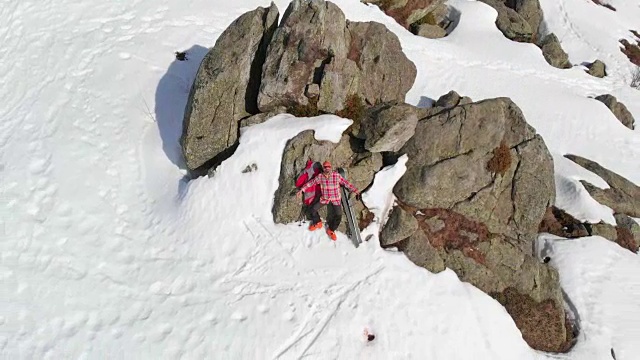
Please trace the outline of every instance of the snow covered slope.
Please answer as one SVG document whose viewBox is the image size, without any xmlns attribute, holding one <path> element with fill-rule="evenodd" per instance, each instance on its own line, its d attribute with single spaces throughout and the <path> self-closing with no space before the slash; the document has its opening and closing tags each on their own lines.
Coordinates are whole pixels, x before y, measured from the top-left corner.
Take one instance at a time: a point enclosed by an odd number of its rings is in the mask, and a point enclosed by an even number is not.
<svg viewBox="0 0 640 360">
<path fill-rule="evenodd" d="M 269 4 L 269 0 L 212 1 L 143 0 L 127 3 L 46 0 L 37 3 L 1 1 L 0 110 L 0 358 L 219 358 L 223 359 L 302 358 L 342 358 L 520 359 L 552 357 L 529 349 L 505 310 L 495 301 L 448 271 L 435 275 L 414 266 L 402 254 L 380 250 L 374 239 L 355 250 L 342 233 L 335 244 L 296 225 L 273 225 L 270 212 L 282 150 L 287 140 L 306 128 L 315 128 L 317 137 L 332 140 L 350 123 L 333 115 L 296 122 L 282 115 L 244 132 L 237 153 L 221 166 L 214 177 L 185 181 L 178 146 L 184 104 L 200 59 L 230 22 L 245 11 Z M 549 27 L 566 43 L 573 63 L 610 55 L 615 69 L 611 78 L 593 79 L 579 68 L 560 70 L 548 66 L 535 46 L 507 41 L 494 26 L 495 11 L 480 2 L 458 0 L 448 2 L 462 13 L 458 28 L 448 38 L 433 40 L 414 37 L 374 7 L 351 0 L 335 0 L 350 19 L 381 21 L 398 35 L 408 56 L 418 66 L 418 78 L 406 101 L 422 105 L 452 89 L 475 100 L 499 96 L 512 97 L 555 155 L 559 197 L 582 219 L 613 221 L 609 209 L 593 203 L 577 180 L 586 179 L 603 186 L 594 176 L 561 158 L 567 152 L 587 157 L 639 184 L 640 134 L 624 128 L 602 104 L 587 97 L 609 92 L 619 98 L 640 120 L 640 92 L 623 85 L 624 58 L 606 45 L 640 15 L 633 2 L 615 1 L 625 12 L 609 13 L 598 8 L 582 19 L 585 0 L 563 0 L 563 12 L 554 12 L 550 3 L 543 1 Z M 570 242 L 546 238 L 566 291 L 580 318 L 583 331 L 575 350 L 562 358 L 603 360 L 614 347 L 619 359 L 630 359 L 640 353 L 636 340 L 640 327 L 640 310 L 629 302 L 640 295 L 637 257 L 595 237 Z M 390 189 L 404 170 L 403 162 L 378 174 L 374 188 L 363 198 L 382 218 L 392 200 Z M 585 27 L 600 17 L 617 25 L 590 32 Z M 366 325 L 378 335 L 374 343 L 364 343 L 361 332 Z M 173 51 L 189 50 L 190 61 L 174 61 Z M 582 35 L 582 43 L 560 33 L 564 30 Z M 240 171 L 253 162 L 258 169 L 248 174 Z M 277 0 L 282 12 L 288 2 Z M 366 230 L 375 234 L 378 223 Z"/>
</svg>

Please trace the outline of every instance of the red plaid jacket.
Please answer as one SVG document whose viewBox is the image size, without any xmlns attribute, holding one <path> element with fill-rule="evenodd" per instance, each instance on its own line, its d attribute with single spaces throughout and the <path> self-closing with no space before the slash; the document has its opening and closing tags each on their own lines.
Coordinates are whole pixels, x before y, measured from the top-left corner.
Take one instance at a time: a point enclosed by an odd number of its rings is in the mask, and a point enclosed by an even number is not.
<svg viewBox="0 0 640 360">
<path fill-rule="evenodd" d="M 358 193 L 357 188 L 345 179 L 337 172 L 333 171 L 328 177 L 323 173 L 318 175 L 310 181 L 305 184 L 301 189 L 303 191 L 314 185 L 320 185 L 321 191 L 321 195 L 320 202 L 323 204 L 331 203 L 335 205 L 340 205 L 341 198 L 340 191 L 340 184 L 346 187 L 353 192 Z"/>
</svg>

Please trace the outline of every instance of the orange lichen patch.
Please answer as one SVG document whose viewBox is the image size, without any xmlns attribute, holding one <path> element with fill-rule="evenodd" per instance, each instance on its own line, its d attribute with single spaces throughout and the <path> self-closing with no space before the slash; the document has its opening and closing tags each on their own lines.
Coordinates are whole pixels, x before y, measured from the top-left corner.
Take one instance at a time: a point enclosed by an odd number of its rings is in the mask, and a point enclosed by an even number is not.
<svg viewBox="0 0 640 360">
<path fill-rule="evenodd" d="M 639 245 L 634 238 L 632 233 L 629 229 L 622 227 L 618 226 L 616 227 L 617 237 L 615 242 L 622 247 L 631 251 L 631 252 L 638 253 Z"/>
<path fill-rule="evenodd" d="M 569 320 L 563 316 L 564 312 L 550 299 L 541 302 L 537 302 L 529 296 L 521 293 L 513 288 L 507 288 L 502 292 L 489 294 L 493 297 L 505 307 L 522 333 L 523 338 L 532 348 L 545 351 L 556 352 L 567 352 L 571 347 L 573 343 L 573 334 L 571 330 L 572 327 Z"/>
<path fill-rule="evenodd" d="M 493 150 L 493 156 L 487 164 L 487 170 L 493 173 L 504 175 L 511 165 L 512 161 L 512 157 L 510 149 L 503 140 L 498 148 Z"/>
<path fill-rule="evenodd" d="M 456 249 L 462 251 L 464 255 L 474 260 L 480 264 L 485 264 L 485 256 L 477 247 L 478 243 L 489 240 L 490 234 L 487 228 L 484 224 L 471 220 L 461 214 L 446 209 L 439 208 L 435 209 L 423 209 L 415 216 L 419 223 L 422 230 L 427 236 L 432 246 L 450 251 Z"/>
</svg>

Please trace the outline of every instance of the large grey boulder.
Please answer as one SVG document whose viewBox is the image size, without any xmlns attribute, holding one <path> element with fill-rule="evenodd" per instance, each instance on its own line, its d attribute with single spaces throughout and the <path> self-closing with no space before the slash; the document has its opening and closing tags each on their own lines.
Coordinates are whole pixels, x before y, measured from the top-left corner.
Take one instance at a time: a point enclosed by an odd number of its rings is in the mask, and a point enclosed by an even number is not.
<svg viewBox="0 0 640 360">
<path fill-rule="evenodd" d="M 601 177 L 611 187 L 608 189 L 601 189 L 586 181 L 582 180 L 581 182 L 588 192 L 596 201 L 613 209 L 615 213 L 627 215 L 636 218 L 640 218 L 640 188 L 632 182 L 621 176 L 605 168 L 598 163 L 582 157 L 568 154 L 565 157 Z"/>
<path fill-rule="evenodd" d="M 187 167 L 192 171 L 231 149 L 237 141 L 238 120 L 258 113 L 256 101 L 261 65 L 268 44 L 275 29 L 279 15 L 277 7 L 273 4 L 268 8 L 258 8 L 242 15 L 237 19 L 220 35 L 215 45 L 203 59 L 191 89 L 185 111 L 181 144 Z"/>
<path fill-rule="evenodd" d="M 569 60 L 568 54 L 563 50 L 559 41 L 555 34 L 549 34 L 544 38 L 540 44 L 543 55 L 546 61 L 551 65 L 557 68 L 564 69 L 571 68 L 572 66 Z"/>
<path fill-rule="evenodd" d="M 527 20 L 515 10 L 509 7 L 501 0 L 479 0 L 494 8 L 498 13 L 496 21 L 496 25 L 501 32 L 509 39 L 520 42 L 531 42 L 534 36 L 533 29 Z"/>
<path fill-rule="evenodd" d="M 592 76 L 596 77 L 601 78 L 605 77 L 607 75 L 606 70 L 606 66 L 602 61 L 598 60 L 597 60 L 587 66 L 588 68 L 587 73 Z"/>
<path fill-rule="evenodd" d="M 542 21 L 543 17 L 543 12 L 539 0 L 507 0 L 505 4 L 515 10 L 521 17 L 527 21 L 531 28 L 534 39 L 538 36 L 540 25 Z"/>
<path fill-rule="evenodd" d="M 562 296 L 557 274 L 554 269 L 541 263 L 531 255 L 532 243 L 547 209 L 554 202 L 555 190 L 552 158 L 540 136 L 527 124 L 521 111 L 510 99 L 501 98 L 466 104 L 460 96 L 453 92 L 438 100 L 439 105 L 429 109 L 413 109 L 419 119 L 415 133 L 396 154 L 408 154 L 407 170 L 394 189 L 398 204 L 380 235 L 381 245 L 394 246 L 405 253 L 412 262 L 433 272 L 441 271 L 446 267 L 454 270 L 463 281 L 467 281 L 500 300 L 507 309 L 522 332 L 526 341 L 534 348 L 549 351 L 563 351 L 567 338 Z M 546 329 L 543 336 L 530 320 L 531 316 Z"/>
<path fill-rule="evenodd" d="M 605 94 L 596 97 L 595 99 L 605 104 L 612 112 L 621 123 L 628 128 L 632 130 L 634 129 L 635 120 L 633 116 L 629 111 L 626 106 L 622 103 L 617 101 L 617 98 L 609 94 Z"/>
<path fill-rule="evenodd" d="M 449 109 L 459 105 L 463 105 L 472 103 L 472 101 L 469 97 L 461 96 L 456 92 L 452 90 L 446 94 L 441 96 L 434 104 L 435 108 L 440 108 Z"/>
<path fill-rule="evenodd" d="M 381 24 L 372 22 L 365 23 L 347 22 L 341 10 L 332 3 L 319 0 L 294 0 L 287 10 L 285 18 L 274 34 L 263 68 L 258 104 L 261 111 L 265 112 L 277 106 L 306 105 L 310 103 L 306 91 L 313 84 L 318 85 L 317 109 L 322 112 L 335 113 L 343 109 L 349 96 L 356 95 L 369 105 L 390 101 L 403 101 L 416 76 L 416 66 L 407 59 L 396 36 Z"/>
<path fill-rule="evenodd" d="M 552 158 L 542 140 L 526 122 L 519 108 L 508 98 L 499 98 L 460 106 L 419 121 L 414 135 L 399 152 L 408 154 L 407 171 L 394 188 L 394 192 L 402 202 L 419 209 L 430 208 L 442 208 L 452 210 L 487 225 L 491 232 L 505 235 L 529 243 L 536 232 L 548 205 L 552 204 L 555 196 Z"/>
<path fill-rule="evenodd" d="M 392 210 L 380 234 L 380 242 L 381 246 L 391 246 L 413 235 L 418 229 L 418 223 L 414 216 L 399 206 L 395 206 Z"/>
<path fill-rule="evenodd" d="M 417 72 L 416 67 L 404 54 L 397 36 L 388 30 L 384 25 L 373 22 L 349 22 L 346 29 L 350 36 L 348 53 L 335 56 L 330 63 L 325 66 L 320 86 L 320 96 L 318 102 L 318 109 L 328 112 L 336 112 L 343 109 L 347 98 L 354 93 L 364 102 L 372 105 L 392 101 L 404 102 L 406 94 L 413 85 Z"/>
<path fill-rule="evenodd" d="M 438 10 L 445 1 L 443 0 L 364 0 L 363 2 L 377 5 L 389 16 L 396 20 L 399 24 L 408 29 L 412 24 L 426 16 L 429 13 Z"/>
<path fill-rule="evenodd" d="M 364 145 L 367 150 L 373 152 L 395 152 L 401 149 L 404 145 L 414 134 L 420 112 L 414 106 L 404 104 L 384 105 L 374 108 L 371 112 L 369 116 L 362 120 L 360 129 L 365 141 Z"/>
<path fill-rule="evenodd" d="M 297 220 L 300 213 L 301 203 L 294 195 L 296 190 L 294 183 L 297 176 L 304 168 L 308 159 L 319 161 L 329 160 L 335 169 L 341 167 L 347 170 L 347 179 L 362 191 L 373 182 L 374 175 L 382 166 L 382 158 L 381 154 L 365 152 L 361 153 L 354 153 L 351 146 L 351 138 L 345 134 L 337 144 L 327 141 L 316 141 L 312 131 L 305 131 L 290 140 L 285 147 L 282 160 L 279 179 L 279 186 L 274 195 L 274 202 L 272 210 L 275 223 L 290 223 Z M 362 203 L 358 202 L 355 209 L 360 220 L 364 207 Z M 339 227 L 339 231 L 345 231 L 345 220 Z"/>
</svg>

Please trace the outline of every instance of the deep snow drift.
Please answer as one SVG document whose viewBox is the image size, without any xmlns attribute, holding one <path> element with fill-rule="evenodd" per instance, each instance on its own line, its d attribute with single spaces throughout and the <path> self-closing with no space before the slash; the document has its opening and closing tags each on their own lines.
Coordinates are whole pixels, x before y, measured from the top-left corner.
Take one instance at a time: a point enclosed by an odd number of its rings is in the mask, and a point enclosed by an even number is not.
<svg viewBox="0 0 640 360">
<path fill-rule="evenodd" d="M 301 121 L 283 115 L 244 131 L 237 153 L 220 167 L 214 177 L 185 181 L 178 146 L 184 104 L 199 62 L 220 33 L 241 13 L 269 3 L 261 0 L 180 2 L 175 0 L 90 4 L 75 0 L 34 3 L 7 2 L 0 9 L 0 40 L 5 49 L 0 56 L 1 94 L 0 115 L 0 353 L 3 358 L 142 358 L 342 358 L 519 359 L 557 357 L 530 350 L 504 308 L 448 270 L 436 275 L 414 266 L 400 253 L 381 250 L 374 239 L 355 249 L 342 233 L 334 244 L 322 233 L 311 233 L 296 225 L 273 225 L 270 210 L 285 141 L 307 128 L 315 128 L 318 139 L 335 140 L 350 122 L 330 115 Z M 336 0 L 349 19 L 381 21 L 399 36 L 406 54 L 418 67 L 418 78 L 406 101 L 423 105 L 452 89 L 475 100 L 499 96 L 511 96 L 546 142 L 555 158 L 559 205 L 582 220 L 615 222 L 609 209 L 594 202 L 577 180 L 584 179 L 603 187 L 605 182 L 562 157 L 567 152 L 587 157 L 639 184 L 640 132 L 625 129 L 601 103 L 587 97 L 611 92 L 640 120 L 640 92 L 623 84 L 630 66 L 615 44 L 640 13 L 631 1 L 616 0 L 617 13 L 583 0 L 542 1 L 548 27 L 558 35 L 574 64 L 604 56 L 612 75 L 604 79 L 591 78 L 579 66 L 563 71 L 548 66 L 535 46 L 507 41 L 494 26 L 495 11 L 482 3 L 462 0 L 448 1 L 462 13 L 458 27 L 445 39 L 431 40 L 413 36 L 375 8 L 353 0 Z M 542 235 L 540 247 L 550 254 L 582 328 L 575 350 L 558 358 L 607 360 L 613 347 L 619 360 L 632 359 L 640 354 L 639 257 L 599 237 L 568 241 Z M 364 200 L 379 218 L 364 234 L 374 234 L 393 200 L 390 190 L 404 170 L 404 160 L 380 172 Z M 378 335 L 374 342 L 366 344 L 361 333 L 366 325 Z M 174 61 L 173 51 L 188 49 L 188 62 Z M 588 31 L 596 19 L 617 25 Z M 253 173 L 240 172 L 252 162 L 258 167 Z M 288 2 L 280 0 L 276 3 L 282 13 Z"/>
</svg>

